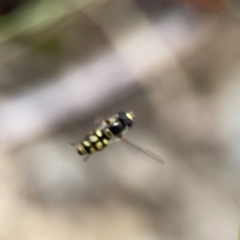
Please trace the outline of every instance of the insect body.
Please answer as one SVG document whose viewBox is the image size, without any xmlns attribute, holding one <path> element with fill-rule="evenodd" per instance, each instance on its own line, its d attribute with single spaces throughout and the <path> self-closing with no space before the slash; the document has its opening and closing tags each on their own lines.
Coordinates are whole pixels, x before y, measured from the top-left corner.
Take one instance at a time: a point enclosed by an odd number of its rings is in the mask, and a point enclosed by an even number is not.
<svg viewBox="0 0 240 240">
<path fill-rule="evenodd" d="M 77 146 L 77 150 L 78 154 L 82 155 L 86 155 L 84 162 L 90 157 L 92 153 L 103 150 L 109 143 L 117 139 L 122 141 L 132 147 L 141 152 L 162 163 L 164 163 L 164 161 L 156 155 L 148 150 L 145 150 L 137 146 L 126 139 L 122 136 L 127 132 L 128 129 L 132 127 L 133 123 L 134 114 L 131 112 L 120 112 L 108 119 L 103 119 L 101 127 L 94 131 L 91 131 Z M 76 144 L 71 144 L 74 145 Z"/>
<path fill-rule="evenodd" d="M 129 112 L 127 113 L 121 112 L 116 115 L 108 119 L 104 120 L 101 127 L 95 131 L 88 134 L 85 139 L 78 144 L 78 148 L 77 149 L 79 154 L 82 155 L 90 154 L 96 151 L 100 151 L 104 149 L 109 143 L 112 140 L 114 140 L 114 138 L 119 137 L 119 138 L 132 126 L 133 122 L 133 114 Z"/>
</svg>

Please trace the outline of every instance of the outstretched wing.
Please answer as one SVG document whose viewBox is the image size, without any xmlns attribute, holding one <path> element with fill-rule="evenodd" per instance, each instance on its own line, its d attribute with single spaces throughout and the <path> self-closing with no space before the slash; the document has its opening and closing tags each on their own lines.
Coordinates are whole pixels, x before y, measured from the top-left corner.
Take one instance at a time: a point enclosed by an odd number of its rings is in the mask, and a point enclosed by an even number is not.
<svg viewBox="0 0 240 240">
<path fill-rule="evenodd" d="M 106 119 L 102 117 L 96 117 L 94 121 L 94 124 L 98 124 L 100 128 L 103 127 L 105 127 L 107 124 L 107 119 Z M 72 125 L 74 124 L 75 127 L 78 123 L 79 126 L 84 123 L 89 122 L 89 120 L 78 120 L 74 122 L 72 120 Z M 79 144 L 80 140 L 70 143 L 71 146 L 77 146 L 75 145 Z"/>
<path fill-rule="evenodd" d="M 165 161 L 160 157 L 154 153 L 147 149 L 142 149 L 142 148 L 138 146 L 126 139 L 122 137 L 119 137 L 120 140 L 129 146 L 130 146 L 140 152 L 144 154 L 157 161 L 158 163 L 165 164 Z"/>
</svg>

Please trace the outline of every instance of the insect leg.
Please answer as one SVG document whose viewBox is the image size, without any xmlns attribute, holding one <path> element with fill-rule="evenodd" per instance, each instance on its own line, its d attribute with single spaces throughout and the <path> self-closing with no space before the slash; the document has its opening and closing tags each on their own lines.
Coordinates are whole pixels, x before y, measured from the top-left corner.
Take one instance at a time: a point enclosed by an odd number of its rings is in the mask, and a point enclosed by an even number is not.
<svg viewBox="0 0 240 240">
<path fill-rule="evenodd" d="M 83 160 L 83 162 L 87 162 L 92 155 L 87 155 Z"/>
<path fill-rule="evenodd" d="M 78 141 L 76 142 L 70 143 L 71 146 L 75 146 L 80 142 Z"/>
</svg>

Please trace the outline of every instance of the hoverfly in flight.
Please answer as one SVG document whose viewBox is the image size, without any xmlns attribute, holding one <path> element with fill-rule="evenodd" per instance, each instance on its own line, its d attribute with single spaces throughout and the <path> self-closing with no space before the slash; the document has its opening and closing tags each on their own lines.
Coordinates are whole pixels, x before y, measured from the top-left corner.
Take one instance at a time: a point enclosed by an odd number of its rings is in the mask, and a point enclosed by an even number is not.
<svg viewBox="0 0 240 240">
<path fill-rule="evenodd" d="M 87 161 L 93 153 L 97 152 L 102 150 L 115 140 L 120 140 L 129 146 L 137 150 L 162 164 L 164 161 L 158 156 L 152 152 L 148 150 L 142 148 L 134 144 L 122 136 L 132 127 L 133 123 L 134 116 L 133 112 L 120 112 L 115 115 L 107 119 L 102 119 L 102 123 L 100 127 L 94 131 L 89 132 L 89 134 L 81 141 L 70 145 L 77 145 L 77 151 L 79 155 L 85 155 L 84 161 Z"/>
</svg>

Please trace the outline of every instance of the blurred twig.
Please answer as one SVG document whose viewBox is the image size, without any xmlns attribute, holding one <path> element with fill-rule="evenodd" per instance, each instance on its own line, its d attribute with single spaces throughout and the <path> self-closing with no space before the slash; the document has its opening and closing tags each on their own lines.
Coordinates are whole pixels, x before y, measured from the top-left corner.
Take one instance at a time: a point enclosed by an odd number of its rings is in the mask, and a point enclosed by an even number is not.
<svg viewBox="0 0 240 240">
<path fill-rule="evenodd" d="M 79 3 L 74 3 L 70 4 L 70 2 L 62 1 L 54 2 L 56 1 L 41 1 L 37 4 L 38 3 L 31 4 L 23 7 L 19 10 L 6 16 L 0 18 L 0 44 L 1 44 L 18 36 L 19 35 L 28 34 L 28 35 L 36 33 L 43 29 L 47 27 L 52 23 L 54 23 L 59 20 L 65 17 L 75 13 L 82 9 L 86 5 L 94 1 L 95 0 L 85 0 L 83 1 L 79 1 Z"/>
<path fill-rule="evenodd" d="M 86 0 L 84 1 L 80 1 L 80 3 L 75 3 L 71 5 L 64 0 L 64 4 L 57 2 L 48 2 L 44 1 L 39 5 L 33 6 L 29 6 L 25 9 L 21 11 L 14 16 L 11 15 L 4 19 L 0 19 L 0 45 L 2 45 L 6 42 L 11 40 L 23 35 L 30 36 L 42 31 L 48 28 L 52 25 L 55 25 L 51 32 L 47 35 L 42 35 L 40 39 L 31 47 L 23 49 L 14 54 L 14 55 L 0 61 L 0 69 L 7 66 L 11 62 L 32 52 L 36 48 L 40 46 L 48 40 L 54 36 L 61 30 L 67 26 L 76 19 L 79 13 L 84 6 L 95 0 Z M 10 19 L 13 19 L 16 18 L 12 24 Z M 56 26 L 56 22 L 62 22 Z"/>
</svg>

